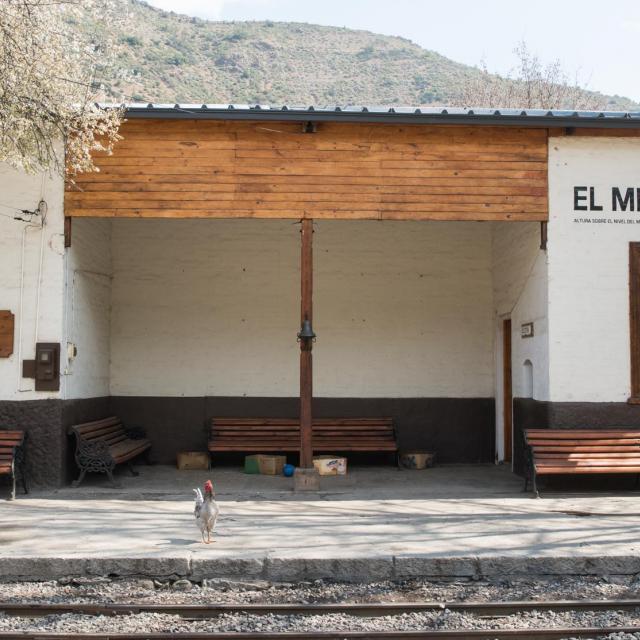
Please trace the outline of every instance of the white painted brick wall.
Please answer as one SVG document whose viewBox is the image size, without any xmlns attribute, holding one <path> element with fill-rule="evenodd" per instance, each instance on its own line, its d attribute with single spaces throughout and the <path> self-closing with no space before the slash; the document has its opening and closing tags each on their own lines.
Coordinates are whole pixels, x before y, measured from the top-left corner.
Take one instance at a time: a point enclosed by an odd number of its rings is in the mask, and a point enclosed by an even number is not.
<svg viewBox="0 0 640 640">
<path fill-rule="evenodd" d="M 494 304 L 499 326 L 503 318 L 510 317 L 512 321 L 512 361 L 513 397 L 527 397 L 523 377 L 523 364 L 527 359 L 533 364 L 533 397 L 538 400 L 547 400 L 549 393 L 548 368 L 547 289 L 547 256 L 540 248 L 540 226 L 538 222 L 526 223 L 495 223 L 493 238 L 493 272 Z M 502 386 L 502 354 L 500 341 L 496 339 L 496 357 L 498 374 L 496 384 Z M 534 338 L 521 338 L 521 324 L 534 322 Z"/>
<path fill-rule="evenodd" d="M 111 261 L 111 220 L 80 218 L 73 221 L 71 246 L 67 251 L 65 313 L 66 340 L 76 346 L 77 356 L 66 362 L 64 381 L 66 398 L 82 398 L 108 396 L 110 387 L 110 318 L 112 270 Z"/>
<path fill-rule="evenodd" d="M 611 213 L 611 187 L 640 187 L 640 140 L 613 138 L 579 138 L 563 137 L 550 139 L 549 303 L 550 359 L 550 399 L 557 401 L 625 402 L 630 393 L 630 368 L 628 246 L 629 241 L 640 241 L 640 213 Z M 595 186 L 603 212 L 573 212 L 573 186 Z M 576 217 L 632 220 L 632 224 L 573 222 Z"/>
<path fill-rule="evenodd" d="M 0 358 L 0 400 L 23 400 L 58 397 L 58 392 L 34 392 L 34 380 L 21 378 L 21 359 L 34 359 L 36 341 L 61 342 L 63 337 L 64 248 L 63 225 L 63 182 L 59 176 L 27 175 L 0 164 L 0 309 L 8 309 L 14 313 L 16 323 L 14 353 L 10 358 Z M 26 224 L 12 219 L 14 208 L 35 210 L 41 198 L 47 202 L 48 209 L 44 231 L 40 228 L 26 229 L 24 260 L 22 254 L 22 241 Z M 21 270 L 24 275 L 23 314 L 19 314 L 21 281 Z M 38 283 L 41 245 L 43 248 L 39 288 Z M 40 291 L 39 313 L 36 319 L 38 287 Z M 22 327 L 22 351 L 20 355 L 19 328 Z"/>
<path fill-rule="evenodd" d="M 111 332 L 111 393 L 115 395 L 173 395 L 290 396 L 298 394 L 298 348 L 295 341 L 299 316 L 299 227 L 282 221 L 175 221 L 121 220 L 113 222 L 113 284 Z M 382 223 L 377 222 L 318 222 L 315 235 L 315 329 L 319 337 L 314 351 L 316 396 L 359 397 L 490 397 L 493 392 L 493 339 L 490 225 L 479 223 Z"/>
<path fill-rule="evenodd" d="M 503 368 L 503 319 L 512 318 L 512 397 L 523 397 L 528 395 L 524 379 L 524 362 L 529 359 L 533 366 L 533 397 L 538 400 L 547 400 L 549 395 L 548 362 L 547 283 L 547 265 L 546 254 L 540 250 L 540 226 L 538 222 L 526 223 L 501 222 L 493 224 L 492 251 L 492 267 L 495 321 L 495 387 L 496 409 L 496 441 L 499 459 L 504 459 Z M 521 335 L 521 324 L 534 322 L 534 337 L 523 339 Z"/>
</svg>

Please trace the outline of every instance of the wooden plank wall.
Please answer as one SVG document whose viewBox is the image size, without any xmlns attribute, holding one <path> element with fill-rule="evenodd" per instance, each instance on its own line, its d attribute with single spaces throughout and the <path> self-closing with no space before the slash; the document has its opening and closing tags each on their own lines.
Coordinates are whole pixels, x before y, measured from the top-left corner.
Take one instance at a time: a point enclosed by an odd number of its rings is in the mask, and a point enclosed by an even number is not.
<svg viewBox="0 0 640 640">
<path fill-rule="evenodd" d="M 118 143 L 113 155 L 95 157 L 101 172 L 81 175 L 66 191 L 66 216 L 193 218 L 280 218 L 430 220 L 546 220 L 548 216 L 547 189 L 547 129 L 521 129 L 506 127 L 481 127 L 318 123 L 317 133 L 303 133 L 301 123 L 173 120 L 130 120 L 120 129 L 124 139 Z"/>
</svg>

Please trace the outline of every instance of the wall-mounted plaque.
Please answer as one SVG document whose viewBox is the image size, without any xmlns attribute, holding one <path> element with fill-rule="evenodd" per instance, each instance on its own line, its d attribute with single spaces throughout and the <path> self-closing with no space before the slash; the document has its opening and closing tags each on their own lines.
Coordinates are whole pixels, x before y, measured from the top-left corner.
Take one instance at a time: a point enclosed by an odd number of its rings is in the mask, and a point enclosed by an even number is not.
<svg viewBox="0 0 640 640">
<path fill-rule="evenodd" d="M 12 355 L 14 346 L 14 314 L 7 310 L 0 310 L 0 358 L 7 358 Z"/>
<path fill-rule="evenodd" d="M 530 323 L 525 323 L 521 325 L 521 337 L 524 338 L 530 338 L 534 337 L 534 323 L 532 322 L 528 322 Z"/>
</svg>

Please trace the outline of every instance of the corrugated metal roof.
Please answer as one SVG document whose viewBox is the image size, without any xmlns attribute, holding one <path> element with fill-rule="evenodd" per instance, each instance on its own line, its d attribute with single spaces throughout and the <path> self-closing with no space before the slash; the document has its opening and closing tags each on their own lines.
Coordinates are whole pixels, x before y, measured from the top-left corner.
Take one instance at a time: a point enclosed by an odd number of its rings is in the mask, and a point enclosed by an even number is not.
<svg viewBox="0 0 640 640">
<path fill-rule="evenodd" d="M 451 124 L 506 125 L 533 127 L 583 127 L 640 128 L 640 112 L 551 110 L 531 109 L 471 109 L 432 107 L 346 106 L 284 106 L 238 104 L 160 104 L 129 103 L 124 105 L 100 104 L 104 108 L 125 106 L 128 118 L 195 119 L 298 121 L 369 122 L 386 122 L 422 124 Z"/>
</svg>

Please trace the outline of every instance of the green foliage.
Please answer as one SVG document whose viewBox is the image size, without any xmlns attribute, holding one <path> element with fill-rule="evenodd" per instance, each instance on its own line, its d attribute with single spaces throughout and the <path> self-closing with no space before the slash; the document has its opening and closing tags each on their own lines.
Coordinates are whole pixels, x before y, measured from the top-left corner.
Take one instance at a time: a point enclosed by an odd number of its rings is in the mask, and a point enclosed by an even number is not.
<svg viewBox="0 0 640 640">
<path fill-rule="evenodd" d="M 123 36 L 120 40 L 120 42 L 130 47 L 138 47 L 142 46 L 142 41 L 139 37 L 135 36 Z"/>
</svg>

